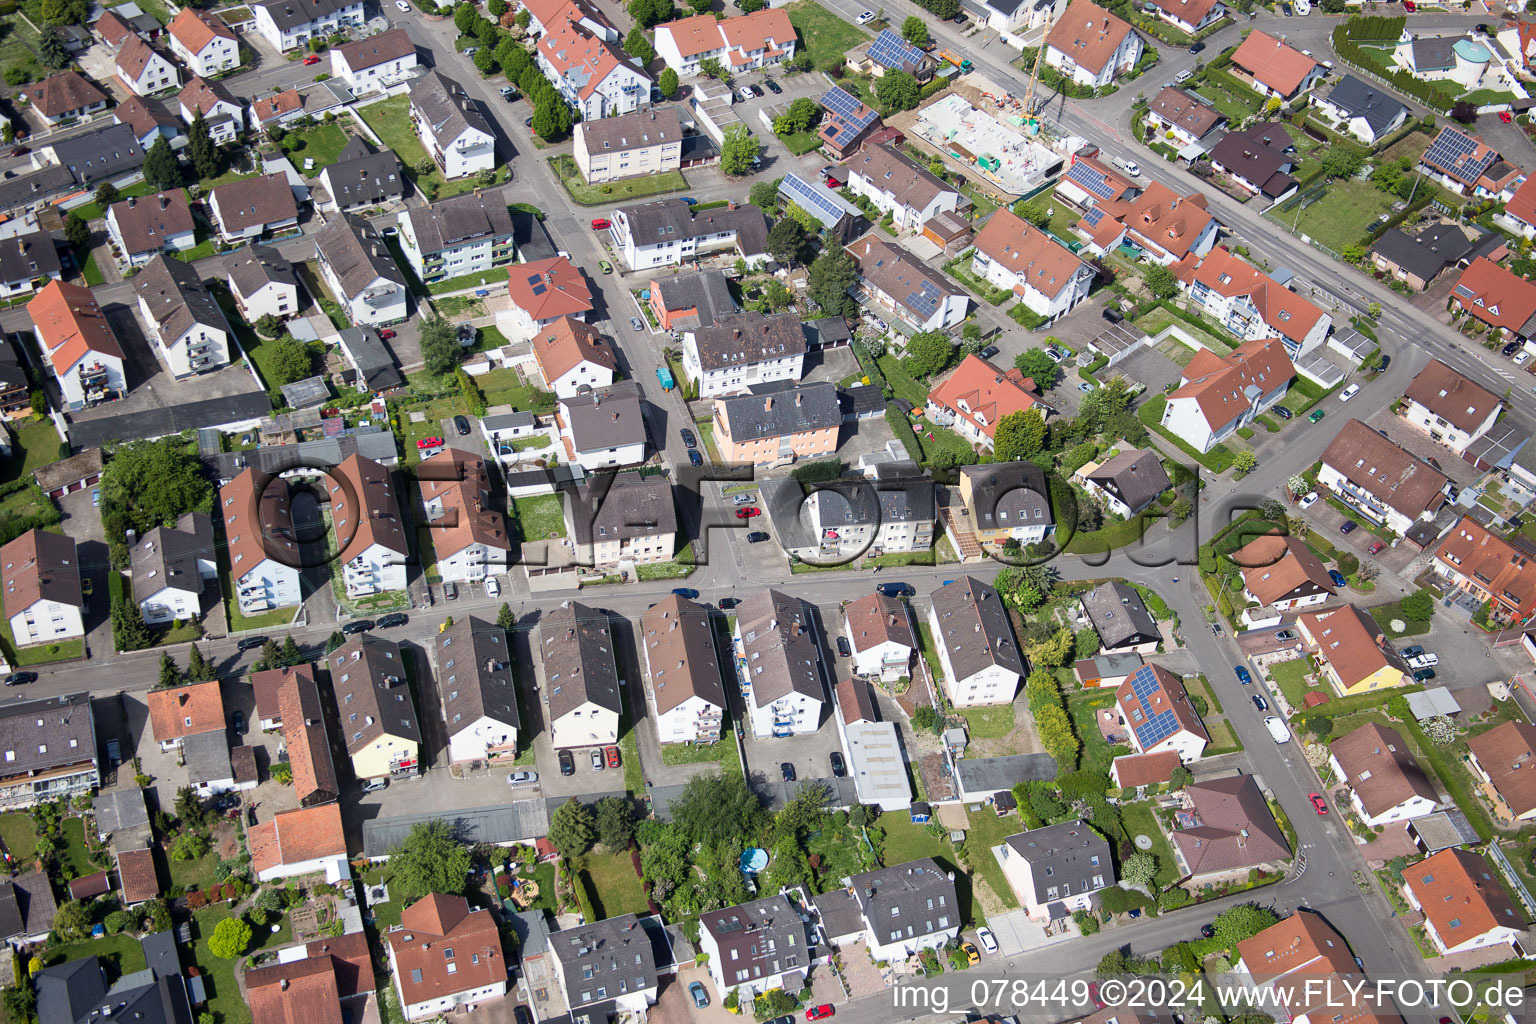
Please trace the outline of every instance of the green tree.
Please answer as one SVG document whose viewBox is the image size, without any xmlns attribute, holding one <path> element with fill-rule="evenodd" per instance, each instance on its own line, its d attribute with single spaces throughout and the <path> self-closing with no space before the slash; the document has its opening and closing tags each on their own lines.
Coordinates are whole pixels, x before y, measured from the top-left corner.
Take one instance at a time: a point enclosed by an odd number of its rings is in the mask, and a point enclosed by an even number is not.
<svg viewBox="0 0 1536 1024">
<path fill-rule="evenodd" d="M 920 18 L 914 15 L 905 18 L 902 25 L 902 36 L 908 42 L 920 47 L 926 45 L 929 40 L 929 32 L 926 23 Z"/>
<path fill-rule="evenodd" d="M 66 215 L 64 228 L 66 239 L 77 254 L 83 255 L 89 251 L 92 238 L 92 231 L 88 222 L 73 211 Z"/>
<path fill-rule="evenodd" d="M 185 675 L 187 681 L 193 683 L 213 681 L 217 678 L 217 667 L 205 658 L 198 646 L 194 643 L 190 647 L 188 655 L 188 665 Z"/>
<path fill-rule="evenodd" d="M 1179 288 L 1179 282 L 1173 273 L 1165 267 L 1157 265 L 1152 265 L 1143 272 L 1143 281 L 1153 295 L 1160 299 L 1169 299 L 1178 294 Z"/>
<path fill-rule="evenodd" d="M 302 653 L 292 635 L 290 634 L 285 637 L 281 648 L 280 663 L 281 667 L 290 667 L 299 665 L 304 660 Z"/>
<path fill-rule="evenodd" d="M 345 645 L 347 638 L 340 630 L 334 630 L 327 639 L 325 650 L 327 655 Z"/>
<path fill-rule="evenodd" d="M 413 825 L 405 840 L 390 851 L 391 889 L 399 892 L 402 903 L 408 904 L 430 893 L 463 894 L 471 865 L 471 849 L 456 838 L 450 825 L 440 819 Z"/>
<path fill-rule="evenodd" d="M 450 372 L 458 365 L 461 350 L 451 324 L 441 317 L 433 315 L 422 318 L 420 322 L 420 344 L 425 368 L 430 375 L 441 375 Z"/>
<path fill-rule="evenodd" d="M 507 11 L 509 7 L 507 0 L 488 0 L 487 7 L 488 12 L 499 22 L 502 17 Z"/>
<path fill-rule="evenodd" d="M 842 246 L 828 246 L 809 266 L 807 276 L 807 293 L 826 315 L 854 315 L 857 311 L 857 303 L 846 293 L 858 280 L 858 269 L 852 258 Z"/>
<path fill-rule="evenodd" d="M 1100 652 L 1102 641 L 1095 629 L 1089 627 L 1077 631 L 1075 638 L 1075 658 L 1081 660 L 1094 657 Z"/>
<path fill-rule="evenodd" d="M 762 820 L 762 806 L 758 798 L 747 786 L 740 774 L 723 775 L 694 775 L 670 808 L 675 822 L 694 842 L 707 845 L 720 842 L 739 841 L 741 837 L 756 835 Z"/>
<path fill-rule="evenodd" d="M 153 637 L 142 617 L 142 612 L 137 602 L 132 600 L 119 600 L 112 603 L 111 614 L 114 647 L 119 651 L 129 651 L 149 648 L 153 642 Z"/>
<path fill-rule="evenodd" d="M 198 860 L 207 854 L 209 850 L 209 841 L 205 836 L 197 832 L 185 832 L 178 836 L 171 849 L 170 856 L 173 861 L 182 862 L 188 862 Z"/>
<path fill-rule="evenodd" d="M 609 851 L 627 850 L 633 838 L 635 827 L 635 811 L 633 803 L 625 797 L 609 796 L 599 800 L 595 806 L 594 821 L 598 841 Z"/>
<path fill-rule="evenodd" d="M 504 602 L 500 607 L 496 619 L 496 625 L 506 631 L 510 631 L 514 629 L 516 625 L 516 617 L 510 608 L 508 604 Z"/>
<path fill-rule="evenodd" d="M 630 0 L 628 7 L 629 13 L 641 27 L 648 29 L 659 23 L 670 19 L 672 14 L 672 5 L 671 0 Z"/>
<path fill-rule="evenodd" d="M 466 35 L 472 34 L 475 24 L 479 19 L 479 15 L 473 3 L 461 2 L 455 8 L 453 16 L 454 23 L 459 32 Z"/>
<path fill-rule="evenodd" d="M 648 66 L 655 59 L 656 53 L 655 48 L 645 34 L 644 30 L 637 24 L 630 32 L 624 41 L 624 50 L 639 61 L 642 67 Z"/>
<path fill-rule="evenodd" d="M 54 931 L 68 941 L 80 940 L 89 937 L 93 926 L 93 917 L 90 904 L 79 900 L 71 900 L 60 905 L 56 912 L 53 924 Z"/>
<path fill-rule="evenodd" d="M 583 854 L 591 849 L 599 834 L 592 812 L 584 803 L 573 797 L 555 810 L 550 819 L 547 837 L 563 857 L 570 858 Z"/>
<path fill-rule="evenodd" d="M 1122 880 L 1136 887 L 1150 889 L 1156 872 L 1156 858 L 1149 852 L 1139 851 L 1134 853 L 1123 862 L 1120 874 Z"/>
<path fill-rule="evenodd" d="M 265 352 L 264 369 L 271 379 L 267 381 L 269 390 L 277 390 L 284 386 L 306 378 L 312 375 L 313 360 L 308 346 L 285 334 L 263 345 Z"/>
<path fill-rule="evenodd" d="M 282 320 L 274 314 L 266 313 L 259 317 L 253 325 L 258 334 L 265 338 L 273 339 L 282 334 L 284 329 Z"/>
<path fill-rule="evenodd" d="M 1043 390 L 1054 386 L 1060 373 L 1059 366 L 1043 349 L 1030 348 L 1015 357 L 1014 366 L 1027 376 L 1033 379 L 1036 385 Z"/>
<path fill-rule="evenodd" d="M 776 221 L 768 232 L 766 245 L 768 253 L 779 262 L 787 264 L 794 262 L 807 240 L 803 227 L 795 220 L 787 217 Z"/>
<path fill-rule="evenodd" d="M 176 793 L 173 806 L 176 816 L 185 828 L 198 829 L 206 825 L 210 814 L 203 805 L 195 790 L 189 786 L 181 786 Z"/>
<path fill-rule="evenodd" d="M 1075 636 L 1069 628 L 1061 627 L 1045 640 L 1026 644 L 1026 649 L 1031 664 L 1039 668 L 1051 670 L 1064 666 L 1075 651 Z"/>
<path fill-rule="evenodd" d="M 1386 712 L 1393 718 L 1399 721 L 1407 721 L 1411 716 L 1411 709 L 1405 697 L 1399 694 L 1395 694 L 1386 701 Z"/>
<path fill-rule="evenodd" d="M 70 63 L 70 58 L 67 50 L 57 33 L 47 28 L 39 38 L 37 53 L 39 61 L 47 67 L 55 69 L 62 69 Z"/>
<path fill-rule="evenodd" d="M 282 760 L 271 764 L 270 771 L 271 779 L 281 785 L 291 785 L 293 781 L 293 770 L 291 760 Z"/>
<path fill-rule="evenodd" d="M 782 178 L 771 181 L 760 181 L 753 184 L 749 192 L 748 202 L 760 209 L 772 219 L 779 207 L 779 188 Z"/>
<path fill-rule="evenodd" d="M 97 189 L 95 193 L 95 200 L 98 206 L 104 210 L 119 199 L 120 193 L 117 187 L 112 182 L 103 182 Z"/>
<path fill-rule="evenodd" d="M 499 68 L 495 56 L 494 50 L 482 44 L 476 51 L 471 59 L 475 66 L 482 76 L 489 76 L 495 73 Z"/>
<path fill-rule="evenodd" d="M 207 180 L 218 176 L 220 168 L 219 154 L 215 146 L 200 107 L 195 113 L 189 129 L 187 150 L 195 172 L 200 179 Z"/>
<path fill-rule="evenodd" d="M 74 25 L 84 24 L 89 13 L 89 3 L 85 0 L 41 0 L 40 12 L 44 22 L 50 25 Z"/>
<path fill-rule="evenodd" d="M 257 658 L 253 664 L 253 670 L 260 671 L 281 667 L 281 660 L 282 654 L 281 649 L 275 641 L 269 640 L 261 647 Z"/>
<path fill-rule="evenodd" d="M 1331 178 L 1346 179 L 1357 173 L 1364 164 L 1365 154 L 1360 148 L 1346 143 L 1336 142 L 1327 147 L 1322 157 L 1322 169 Z"/>
<path fill-rule="evenodd" d="M 1180 494 L 1169 508 L 1169 517 L 1175 523 L 1181 523 L 1188 519 L 1193 513 L 1194 509 L 1192 502 L 1187 496 Z"/>
<path fill-rule="evenodd" d="M 888 70 L 885 75 L 877 80 L 874 87 L 876 97 L 887 109 L 887 113 L 901 112 L 915 108 L 921 100 L 921 87 L 913 76 L 902 70 Z"/>
<path fill-rule="evenodd" d="M 669 100 L 676 96 L 679 86 L 678 75 L 674 69 L 667 67 L 659 74 L 658 85 L 663 96 Z"/>
<path fill-rule="evenodd" d="M 994 453 L 998 461 L 1013 461 L 1032 458 L 1042 450 L 1046 436 L 1046 423 L 1037 408 L 1007 414 L 996 424 L 994 442 L 995 446 Z"/>
<path fill-rule="evenodd" d="M 164 688 L 179 686 L 183 681 L 181 672 L 174 658 L 168 652 L 161 655 L 159 661 L 158 679 L 157 686 Z"/>
<path fill-rule="evenodd" d="M 757 138 L 752 135 L 745 124 L 735 124 L 725 130 L 721 147 L 721 169 L 727 176 L 741 176 L 751 172 L 760 149 L 760 144 Z"/>
<path fill-rule="evenodd" d="M 157 137 L 144 157 L 142 172 L 147 183 L 156 190 L 168 190 L 180 187 L 182 183 L 182 171 L 178 160 L 165 136 L 161 135 Z"/>
<path fill-rule="evenodd" d="M 1411 620 L 1422 621 L 1428 621 L 1432 617 L 1434 609 L 1434 596 L 1427 590 L 1421 589 L 1401 599 L 1400 605 L 1403 615 Z"/>
<path fill-rule="evenodd" d="M 703 76 L 717 80 L 729 86 L 732 76 L 717 58 L 705 58 L 699 62 L 699 73 Z"/>
<path fill-rule="evenodd" d="M 819 110 L 815 102 L 808 97 L 800 97 L 793 101 L 782 115 L 774 121 L 774 132 L 781 137 L 807 131 L 818 118 Z"/>
<path fill-rule="evenodd" d="M 1240 474 L 1246 474 L 1253 471 L 1258 463 L 1256 457 L 1251 450 L 1244 449 L 1237 453 L 1233 461 L 1233 469 Z"/>
<path fill-rule="evenodd" d="M 932 705 L 925 704 L 917 707 L 910 718 L 914 729 L 925 730 L 932 730 L 938 721 L 938 716 Z"/>
<path fill-rule="evenodd" d="M 249 946 L 252 936 L 252 927 L 241 918 L 227 918 L 218 922 L 209 940 L 209 951 L 221 959 L 232 960 L 242 955 Z"/>
<path fill-rule="evenodd" d="M 1047 208 L 1039 203 L 1030 202 L 1021 204 L 1014 211 L 1021 219 L 1038 228 L 1046 228 L 1050 222 L 1050 214 Z"/>
<path fill-rule="evenodd" d="M 1277 922 L 1280 917 L 1273 911 L 1250 902 L 1229 908 L 1218 915 L 1213 922 L 1215 937 L 1225 949 L 1234 950 L 1239 943 L 1251 938 Z"/>
<path fill-rule="evenodd" d="M 536 104 L 532 118 L 531 129 L 544 140 L 554 139 L 560 132 L 557 102 L 547 98 Z"/>
</svg>

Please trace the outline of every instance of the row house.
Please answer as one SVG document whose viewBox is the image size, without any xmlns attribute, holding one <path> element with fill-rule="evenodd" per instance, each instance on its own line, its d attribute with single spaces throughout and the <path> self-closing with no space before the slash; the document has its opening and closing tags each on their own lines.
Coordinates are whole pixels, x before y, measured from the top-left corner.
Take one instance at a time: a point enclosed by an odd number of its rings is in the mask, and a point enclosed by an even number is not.
<svg viewBox="0 0 1536 1024">
<path fill-rule="evenodd" d="M 653 706 L 659 742 L 664 743 L 712 744 L 719 741 L 727 702 L 709 609 L 675 593 L 650 608 L 641 616 L 639 641 L 643 658 L 647 692 Z"/>
<path fill-rule="evenodd" d="M 1192 301 L 1202 307 L 1227 330 L 1244 342 L 1277 338 L 1284 344 L 1286 354 L 1293 360 L 1309 354 L 1322 344 L 1332 327 L 1331 317 L 1315 305 L 1224 249 L 1215 249 L 1192 272 L 1176 270 Z"/>
<path fill-rule="evenodd" d="M 441 715 L 448 731 L 450 763 L 457 764 L 515 760 L 521 723 L 507 631 L 471 615 L 448 624 L 432 641 L 436 663 Z"/>
<path fill-rule="evenodd" d="M 848 246 L 847 250 L 853 257 L 859 272 L 858 297 L 861 302 L 874 304 L 917 332 L 946 330 L 958 326 L 965 320 L 971 300 L 968 291 L 894 245 L 871 232 Z"/>
<path fill-rule="evenodd" d="M 655 31 L 656 52 L 668 66 L 683 76 L 699 75 L 701 61 L 713 59 L 734 75 L 776 65 L 794 56 L 797 43 L 796 31 L 782 8 L 763 8 L 752 13 L 717 20 L 713 15 L 704 14 L 658 25 Z"/>
<path fill-rule="evenodd" d="M 598 747 L 616 743 L 623 706 L 621 687 L 616 668 L 612 630 L 607 615 L 573 600 L 544 615 L 539 626 L 537 660 L 543 674 L 543 696 L 548 710 L 550 742 L 556 750 L 584 747 Z"/>
</svg>

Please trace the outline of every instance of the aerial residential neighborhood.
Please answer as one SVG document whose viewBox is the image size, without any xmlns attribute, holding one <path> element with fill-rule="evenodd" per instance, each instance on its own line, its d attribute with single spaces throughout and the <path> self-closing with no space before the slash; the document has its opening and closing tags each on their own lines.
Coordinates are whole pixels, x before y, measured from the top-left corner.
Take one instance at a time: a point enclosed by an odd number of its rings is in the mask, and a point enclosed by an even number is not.
<svg viewBox="0 0 1536 1024">
<path fill-rule="evenodd" d="M 1536 150 L 1536 23 L 1522 6 L 1226 0 L 899 0 L 871 10 L 830 0 L 383 0 L 177 4 L 29 0 L 0 13 L 0 734 L 0 937 L 16 965 L 0 986 L 8 1024 L 401 1024 L 695 1024 L 910 1020 L 1120 1024 L 1514 1020 L 1536 947 Z M 1266 1005 L 1126 1006 L 1112 979 L 1221 980 Z M 1472 1003 L 1425 1008 L 1357 985 L 1399 979 L 1476 979 Z M 1070 981 L 1067 994 L 1028 1009 L 995 998 L 995 978 Z M 1322 975 L 1356 984 L 1342 1003 L 1293 983 Z"/>
</svg>

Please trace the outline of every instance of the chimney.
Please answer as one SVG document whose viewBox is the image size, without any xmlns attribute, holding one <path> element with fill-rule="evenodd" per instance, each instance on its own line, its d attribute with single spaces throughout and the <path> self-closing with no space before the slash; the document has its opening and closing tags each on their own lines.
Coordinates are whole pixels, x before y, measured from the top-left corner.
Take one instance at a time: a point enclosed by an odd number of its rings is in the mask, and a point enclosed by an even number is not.
<svg viewBox="0 0 1536 1024">
<path fill-rule="evenodd" d="M 136 207 L 136 197 L 128 197 L 128 205 L 130 209 Z"/>
<path fill-rule="evenodd" d="M 767 411 L 771 411 L 773 404 L 773 398 L 771 394 L 765 397 L 764 410 Z"/>
<path fill-rule="evenodd" d="M 169 203 L 168 197 L 163 194 L 159 195 L 160 206 L 162 210 L 166 209 L 168 207 Z"/>
<path fill-rule="evenodd" d="M 796 406 L 798 407 L 802 406 L 803 402 L 803 393 L 797 391 L 796 396 Z"/>
</svg>

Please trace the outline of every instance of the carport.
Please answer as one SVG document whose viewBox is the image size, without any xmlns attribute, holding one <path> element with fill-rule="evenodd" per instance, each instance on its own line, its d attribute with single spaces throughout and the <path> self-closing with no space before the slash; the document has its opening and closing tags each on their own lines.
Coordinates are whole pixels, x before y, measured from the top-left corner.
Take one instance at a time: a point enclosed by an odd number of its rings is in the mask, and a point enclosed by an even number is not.
<svg viewBox="0 0 1536 1024">
<path fill-rule="evenodd" d="M 1146 343 L 1148 339 L 1146 335 L 1127 321 L 1112 324 L 1088 344 L 1092 350 L 1108 358 L 1110 366 L 1115 366 Z"/>
</svg>

